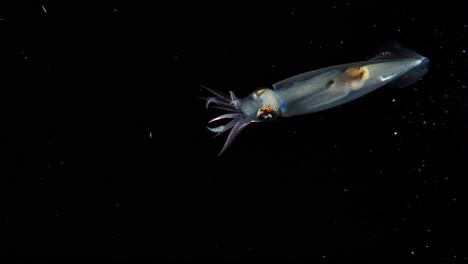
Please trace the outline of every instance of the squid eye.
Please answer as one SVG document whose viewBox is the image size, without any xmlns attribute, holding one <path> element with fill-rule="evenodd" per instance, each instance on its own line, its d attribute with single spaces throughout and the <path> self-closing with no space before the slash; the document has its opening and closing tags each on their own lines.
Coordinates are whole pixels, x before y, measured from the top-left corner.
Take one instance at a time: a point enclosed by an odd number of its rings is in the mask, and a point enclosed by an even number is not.
<svg viewBox="0 0 468 264">
<path fill-rule="evenodd" d="M 259 121 L 269 121 L 273 120 L 276 116 L 276 113 L 266 113 L 268 114 L 259 115 L 258 118 Z"/>
<path fill-rule="evenodd" d="M 270 121 L 276 118 L 278 114 L 274 109 L 269 106 L 265 106 L 261 108 L 260 108 L 257 115 L 257 119 L 260 121 Z"/>
</svg>

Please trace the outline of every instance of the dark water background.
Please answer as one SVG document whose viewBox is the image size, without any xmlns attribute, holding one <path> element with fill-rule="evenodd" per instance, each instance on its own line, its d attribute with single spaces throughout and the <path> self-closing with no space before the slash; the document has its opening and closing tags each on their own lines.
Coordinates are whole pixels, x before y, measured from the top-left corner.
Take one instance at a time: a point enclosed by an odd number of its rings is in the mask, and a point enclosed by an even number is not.
<svg viewBox="0 0 468 264">
<path fill-rule="evenodd" d="M 280 4 L 244 4 L 224 2 L 213 5 L 204 4 L 128 2 L 34 1 L 18 4 L 0 4 L 0 43 L 2 131 L 3 172 L 0 178 L 0 202 L 1 258 L 7 260 L 145 260 L 149 261 L 210 260 L 305 260 L 328 262 L 353 260 L 362 263 L 416 263 L 434 260 L 438 263 L 456 263 L 468 257 L 456 241 L 467 231 L 464 219 L 466 159 L 466 70 L 467 48 L 464 40 L 468 27 L 464 18 L 466 7 L 455 1 L 348 2 L 326 1 L 301 5 L 287 2 Z M 430 69 L 424 79 L 405 89 L 383 88 L 341 107 L 318 113 L 249 126 L 221 157 L 217 156 L 227 136 L 215 137 L 205 128 L 207 121 L 220 113 L 205 110 L 202 98 L 209 95 L 197 83 L 244 97 L 257 88 L 265 87 L 290 76 L 318 68 L 371 58 L 378 47 L 393 40 L 431 59 Z"/>
</svg>

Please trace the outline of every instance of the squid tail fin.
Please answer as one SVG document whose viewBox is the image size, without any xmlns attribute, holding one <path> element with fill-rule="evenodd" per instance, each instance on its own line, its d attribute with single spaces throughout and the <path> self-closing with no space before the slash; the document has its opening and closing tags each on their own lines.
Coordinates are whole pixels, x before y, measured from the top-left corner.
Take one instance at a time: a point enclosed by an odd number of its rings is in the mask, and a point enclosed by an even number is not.
<svg viewBox="0 0 468 264">
<path fill-rule="evenodd" d="M 429 64 L 430 60 L 427 58 L 422 56 L 414 51 L 404 47 L 400 44 L 394 41 L 392 41 L 386 45 L 382 46 L 378 51 L 376 55 L 372 60 L 393 59 L 419 59 L 420 61 L 418 65 L 410 70 L 400 77 L 387 84 L 390 88 L 402 88 L 408 86 L 421 79 L 427 72 L 429 68 Z"/>
</svg>

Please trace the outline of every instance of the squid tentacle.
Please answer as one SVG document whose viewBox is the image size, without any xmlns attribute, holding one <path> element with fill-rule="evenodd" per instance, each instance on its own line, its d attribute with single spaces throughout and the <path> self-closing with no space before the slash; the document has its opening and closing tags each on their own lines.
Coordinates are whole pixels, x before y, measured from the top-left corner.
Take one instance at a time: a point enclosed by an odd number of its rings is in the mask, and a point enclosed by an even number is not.
<svg viewBox="0 0 468 264">
<path fill-rule="evenodd" d="M 237 109 L 233 107 L 229 107 L 217 106 L 211 106 L 211 108 L 213 108 L 227 111 L 235 113 L 242 113 L 242 110 Z"/>
<path fill-rule="evenodd" d="M 240 101 L 232 91 L 229 92 L 229 94 L 225 94 L 216 90 L 207 87 L 202 85 L 198 85 L 215 95 L 217 97 L 211 97 L 205 98 L 206 102 L 206 107 L 208 110 L 208 108 L 211 102 L 219 106 L 224 106 L 238 110 L 240 109 Z"/>
<path fill-rule="evenodd" d="M 217 127 L 211 128 L 212 127 L 207 127 L 208 130 L 217 134 L 213 137 L 215 137 L 230 129 L 231 128 L 242 119 L 239 118 L 238 118 L 231 120 L 231 121 L 224 125 L 221 125 Z"/>
<path fill-rule="evenodd" d="M 207 97 L 209 98 L 205 98 L 206 102 L 205 106 L 207 110 L 209 107 L 210 103 L 213 103 L 217 105 L 220 105 L 233 108 L 231 101 L 229 101 L 224 98 L 212 97 Z"/>
<path fill-rule="evenodd" d="M 222 99 L 228 102 L 232 100 L 232 98 L 231 94 L 226 94 L 222 92 L 212 89 L 202 85 L 198 84 L 201 87 L 207 90 L 213 94 L 218 98 Z"/>
<path fill-rule="evenodd" d="M 244 118 L 239 121 L 235 123 L 227 138 L 225 143 L 222 149 L 218 155 L 219 156 L 230 146 L 236 136 L 248 125 L 252 122 L 252 121 L 253 120 Z"/>
<path fill-rule="evenodd" d="M 244 116 L 244 114 L 240 113 L 228 113 L 221 115 L 215 118 L 214 118 L 207 123 L 211 123 L 218 120 L 230 118 L 236 118 Z"/>
</svg>

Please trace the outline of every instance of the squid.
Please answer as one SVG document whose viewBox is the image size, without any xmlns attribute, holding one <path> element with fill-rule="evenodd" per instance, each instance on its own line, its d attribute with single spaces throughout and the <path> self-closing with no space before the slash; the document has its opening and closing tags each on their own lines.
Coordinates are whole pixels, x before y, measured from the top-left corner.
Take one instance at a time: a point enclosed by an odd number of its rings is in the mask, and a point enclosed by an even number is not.
<svg viewBox="0 0 468 264">
<path fill-rule="evenodd" d="M 231 129 L 219 156 L 228 148 L 239 133 L 251 123 L 268 122 L 280 117 L 289 117 L 323 111 L 349 102 L 365 95 L 383 86 L 390 86 L 394 88 L 400 88 L 405 87 L 421 79 L 428 70 L 429 60 L 415 52 L 396 44 L 392 44 L 380 49 L 376 56 L 368 60 L 332 66 L 299 74 L 273 84 L 272 88 L 259 88 L 244 98 L 237 98 L 232 90 L 228 94 L 206 87 L 202 86 L 214 95 L 205 99 L 207 108 L 217 108 L 227 112 L 209 121 L 208 124 L 223 119 L 232 119 L 225 124 L 215 127 L 206 127 L 217 136 Z"/>
</svg>

